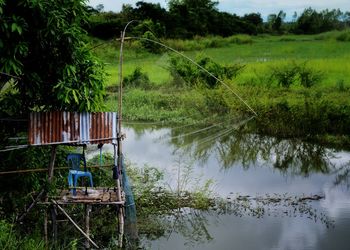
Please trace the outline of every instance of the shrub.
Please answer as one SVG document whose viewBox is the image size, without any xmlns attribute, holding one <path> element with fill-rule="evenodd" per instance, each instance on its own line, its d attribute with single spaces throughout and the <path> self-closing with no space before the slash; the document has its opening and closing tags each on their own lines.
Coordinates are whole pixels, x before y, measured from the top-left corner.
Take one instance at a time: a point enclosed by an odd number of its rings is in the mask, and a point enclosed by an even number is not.
<svg viewBox="0 0 350 250">
<path fill-rule="evenodd" d="M 316 84 L 318 82 L 323 78 L 323 76 L 322 72 L 318 71 L 307 66 L 305 62 L 297 67 L 297 71 L 300 83 L 303 87 L 309 88 Z"/>
<path fill-rule="evenodd" d="M 277 81 L 278 86 L 283 86 L 281 87 L 289 88 L 295 81 L 297 77 L 298 70 L 294 63 L 293 64 L 289 64 L 278 67 L 272 67 L 271 70 L 272 70 L 271 77 L 272 78 L 276 79 Z"/>
<path fill-rule="evenodd" d="M 213 77 L 209 74 L 191 62 L 186 59 L 179 56 L 175 56 L 170 58 L 170 72 L 173 78 L 173 82 L 176 86 L 185 85 L 193 86 L 197 84 L 201 84 L 203 83 L 210 88 L 214 88 L 218 85 L 218 81 Z M 214 76 L 219 79 L 231 79 L 237 76 L 244 67 L 244 65 L 238 64 L 223 66 L 215 62 L 209 57 L 202 57 L 195 61 L 199 65 L 209 72 Z"/>
<path fill-rule="evenodd" d="M 343 32 L 336 37 L 336 39 L 337 41 L 348 42 L 350 41 L 350 31 L 345 31 Z"/>
<path fill-rule="evenodd" d="M 141 40 L 141 44 L 143 48 L 152 53 L 158 54 L 162 52 L 162 48 L 160 45 L 150 41 L 151 40 L 156 41 L 157 39 L 153 33 L 149 31 L 147 31 L 143 34 L 142 38 L 144 38 L 145 39 Z"/>
<path fill-rule="evenodd" d="M 233 35 L 235 36 L 231 36 L 226 39 L 230 42 L 228 43 L 243 44 L 252 44 L 253 42 L 252 38 L 250 37 L 252 36 L 246 35 Z"/>
<path fill-rule="evenodd" d="M 282 87 L 289 88 L 292 84 L 297 83 L 304 87 L 309 88 L 313 86 L 318 82 L 322 80 L 323 76 L 323 73 L 308 66 L 306 62 L 300 64 L 292 63 L 286 64 L 282 66 L 277 67 L 272 67 L 271 70 L 272 71 L 270 77 L 271 79 L 275 79 L 277 81 L 277 85 Z"/>
<path fill-rule="evenodd" d="M 141 88 L 146 89 L 151 87 L 152 85 L 147 74 L 147 73 L 142 72 L 141 68 L 139 67 L 137 67 L 133 72 L 132 74 L 128 76 L 123 79 L 124 85 L 127 88 Z"/>
</svg>

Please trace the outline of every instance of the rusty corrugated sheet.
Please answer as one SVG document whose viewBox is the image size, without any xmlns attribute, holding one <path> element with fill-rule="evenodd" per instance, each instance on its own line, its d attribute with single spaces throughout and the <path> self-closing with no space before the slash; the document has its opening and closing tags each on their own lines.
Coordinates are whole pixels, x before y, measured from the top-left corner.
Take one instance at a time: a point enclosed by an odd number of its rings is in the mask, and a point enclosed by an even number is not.
<svg viewBox="0 0 350 250">
<path fill-rule="evenodd" d="M 59 112 L 54 112 L 30 113 L 29 134 L 29 144 L 34 145 L 65 144 L 77 144 L 81 143 L 88 144 L 111 143 L 116 143 L 117 135 L 117 114 L 114 112 L 103 112 L 91 113 L 85 112 L 81 113 L 75 112 Z"/>
</svg>

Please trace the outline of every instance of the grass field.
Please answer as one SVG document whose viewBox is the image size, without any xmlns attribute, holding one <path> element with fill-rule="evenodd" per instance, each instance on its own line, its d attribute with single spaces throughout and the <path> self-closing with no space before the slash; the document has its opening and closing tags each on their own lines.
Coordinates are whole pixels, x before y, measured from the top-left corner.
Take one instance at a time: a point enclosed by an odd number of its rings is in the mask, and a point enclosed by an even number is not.
<svg viewBox="0 0 350 250">
<path fill-rule="evenodd" d="M 208 57 L 220 65 L 230 65 L 239 64 L 245 66 L 238 76 L 232 79 L 225 79 L 226 83 L 258 112 L 254 130 L 263 133 L 287 137 L 300 136 L 330 135 L 346 137 L 343 141 L 349 142 L 350 122 L 350 40 L 343 41 L 338 39 L 341 35 L 347 37 L 350 31 L 339 32 L 335 31 L 317 35 L 294 35 L 274 36 L 266 35 L 253 37 L 239 36 L 224 39 L 220 42 L 220 38 L 197 38 L 191 41 L 170 40 L 163 43 L 182 49 L 184 54 L 191 58 Z M 237 113 L 244 114 L 249 113 L 246 107 L 223 86 L 212 89 L 206 89 L 196 84 L 181 88 L 171 85 L 172 77 L 170 73 L 169 55 L 174 52 L 164 51 L 160 54 L 152 54 L 141 49 L 137 44 L 128 42 L 125 47 L 123 75 L 127 76 L 133 73 L 136 68 L 141 68 L 142 73 L 147 74 L 153 88 L 126 88 L 124 95 L 124 118 L 131 120 L 160 121 L 182 123 L 200 120 L 204 117 L 218 117 Z M 118 80 L 118 44 L 107 43 L 95 50 L 98 56 L 107 63 L 106 69 L 109 74 L 106 84 L 109 95 L 106 104 L 108 110 L 116 110 L 116 87 Z M 297 67 L 301 71 L 307 71 L 316 78 L 309 87 L 301 86 L 295 78 L 290 85 L 283 87 L 276 76 L 276 71 L 282 78 L 292 67 Z"/>
<path fill-rule="evenodd" d="M 336 83 L 340 80 L 350 83 L 350 42 L 345 42 L 337 41 L 335 38 L 339 32 L 332 32 L 321 35 L 306 36 L 308 35 L 262 36 L 252 37 L 252 42 L 241 44 L 234 43 L 228 44 L 223 47 L 213 48 L 208 48 L 182 52 L 193 59 L 200 55 L 205 55 L 210 57 L 215 61 L 222 64 L 242 63 L 247 67 L 236 80 L 237 83 L 249 83 L 249 79 L 259 74 L 264 75 L 270 67 L 281 63 L 293 61 L 300 62 L 306 62 L 326 74 L 323 82 L 328 86 Z M 167 53 L 156 55 L 135 48 L 129 49 L 127 43 L 124 58 L 124 75 L 128 75 L 137 67 L 141 67 L 143 71 L 147 73 L 154 84 L 161 84 L 169 80 L 170 76 L 167 67 Z M 110 76 L 107 84 L 114 84 L 118 78 L 118 60 L 119 52 L 118 48 L 119 44 L 116 41 L 113 47 L 111 43 L 96 49 L 98 56 L 107 63 L 106 69 Z M 174 44 L 174 41 L 164 41 L 165 44 Z M 174 45 L 174 47 L 184 47 Z"/>
</svg>

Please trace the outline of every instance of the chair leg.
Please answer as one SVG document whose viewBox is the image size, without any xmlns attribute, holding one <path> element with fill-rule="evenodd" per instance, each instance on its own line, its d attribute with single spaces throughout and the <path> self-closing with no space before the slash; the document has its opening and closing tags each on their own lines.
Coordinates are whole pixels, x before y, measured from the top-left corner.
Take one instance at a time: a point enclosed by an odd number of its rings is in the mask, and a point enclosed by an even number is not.
<svg viewBox="0 0 350 250">
<path fill-rule="evenodd" d="M 93 181 L 91 173 L 89 177 L 90 181 L 90 186 L 93 187 Z"/>
<path fill-rule="evenodd" d="M 76 189 L 78 177 L 78 175 L 74 175 L 74 182 L 73 195 L 76 195 Z"/>
<path fill-rule="evenodd" d="M 72 173 L 69 173 L 68 176 L 68 183 L 69 187 L 72 187 L 73 186 Z"/>
</svg>

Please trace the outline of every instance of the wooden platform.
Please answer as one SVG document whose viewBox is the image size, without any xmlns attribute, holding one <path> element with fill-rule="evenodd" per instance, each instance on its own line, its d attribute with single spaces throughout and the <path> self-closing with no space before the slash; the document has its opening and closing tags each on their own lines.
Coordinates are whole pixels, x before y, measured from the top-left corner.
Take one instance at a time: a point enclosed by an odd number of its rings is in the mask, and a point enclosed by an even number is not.
<svg viewBox="0 0 350 250">
<path fill-rule="evenodd" d="M 115 205 L 123 205 L 125 202 L 124 196 L 120 202 L 117 197 L 117 190 L 114 188 L 105 188 L 100 187 L 96 188 L 87 188 L 87 195 L 85 189 L 86 188 L 77 188 L 75 196 L 68 190 L 62 190 L 59 197 L 55 197 L 56 202 L 59 204 L 95 204 L 108 205 L 108 204 Z"/>
</svg>

